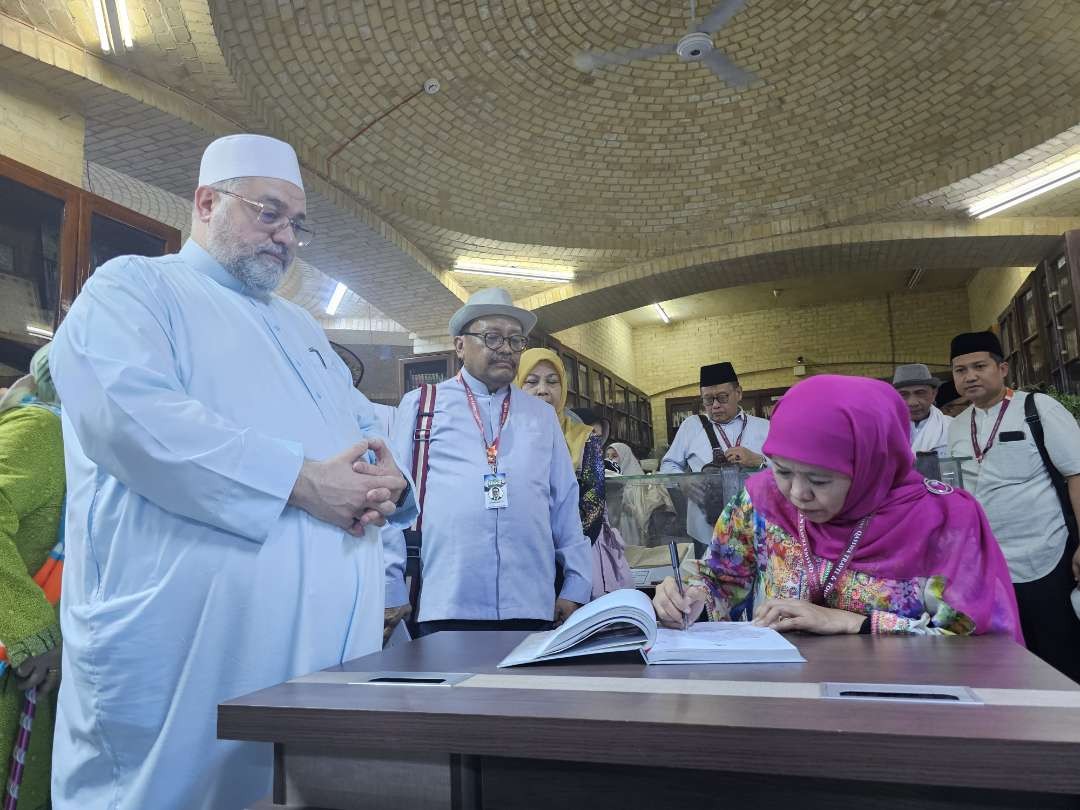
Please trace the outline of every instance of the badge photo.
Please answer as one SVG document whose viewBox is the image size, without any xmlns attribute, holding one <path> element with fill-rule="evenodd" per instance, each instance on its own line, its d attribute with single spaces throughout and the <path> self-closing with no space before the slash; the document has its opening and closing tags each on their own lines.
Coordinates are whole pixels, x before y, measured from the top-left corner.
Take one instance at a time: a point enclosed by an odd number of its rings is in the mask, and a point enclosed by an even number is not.
<svg viewBox="0 0 1080 810">
<path fill-rule="evenodd" d="M 508 488 L 505 473 L 492 473 L 484 475 L 484 490 L 485 504 L 486 508 L 504 508 L 508 506 Z"/>
</svg>

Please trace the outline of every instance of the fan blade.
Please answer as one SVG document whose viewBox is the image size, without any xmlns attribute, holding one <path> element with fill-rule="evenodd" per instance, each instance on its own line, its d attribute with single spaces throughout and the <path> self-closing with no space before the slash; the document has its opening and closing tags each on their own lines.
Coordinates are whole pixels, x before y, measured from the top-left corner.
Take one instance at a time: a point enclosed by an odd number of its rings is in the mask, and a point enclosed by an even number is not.
<svg viewBox="0 0 1080 810">
<path fill-rule="evenodd" d="M 722 80 L 734 89 L 743 90 L 749 87 L 758 77 L 752 72 L 743 69 L 738 66 L 719 50 L 713 50 L 701 60 L 705 64 Z"/>
<path fill-rule="evenodd" d="M 737 13 L 745 6 L 746 0 L 724 0 L 706 16 L 696 30 L 707 33 L 714 33 L 720 29 Z"/>
<path fill-rule="evenodd" d="M 575 66 L 580 70 L 587 72 L 597 68 L 628 64 L 635 61 L 653 58 L 674 53 L 674 46 L 670 44 L 646 46 L 632 50 L 603 52 L 591 51 L 582 51 L 575 55 L 574 60 Z"/>
</svg>

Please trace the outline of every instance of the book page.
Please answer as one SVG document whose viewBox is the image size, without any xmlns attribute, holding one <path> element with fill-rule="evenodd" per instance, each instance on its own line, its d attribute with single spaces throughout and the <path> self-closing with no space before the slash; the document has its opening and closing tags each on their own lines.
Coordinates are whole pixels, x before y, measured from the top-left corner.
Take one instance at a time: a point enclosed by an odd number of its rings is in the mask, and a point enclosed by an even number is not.
<svg viewBox="0 0 1080 810">
<path fill-rule="evenodd" d="M 581 607 L 558 629 L 530 634 L 498 666 L 503 667 L 544 660 L 603 652 L 639 649 L 653 642 L 657 628 L 655 616 L 650 599 L 635 589 L 621 589 L 605 595 Z"/>
<path fill-rule="evenodd" d="M 769 628 L 755 626 L 746 622 L 699 622 L 686 631 L 662 628 L 658 630 L 656 641 L 646 652 L 648 663 L 722 663 L 799 661 L 803 660 L 796 647 L 776 631 Z"/>
<path fill-rule="evenodd" d="M 751 622 L 704 621 L 695 623 L 688 631 L 669 630 L 663 629 L 658 632 L 671 639 L 671 643 L 681 646 L 687 644 L 694 647 L 709 646 L 731 647 L 745 649 L 786 649 L 793 646 L 779 633 L 771 628 L 754 626 Z"/>
</svg>

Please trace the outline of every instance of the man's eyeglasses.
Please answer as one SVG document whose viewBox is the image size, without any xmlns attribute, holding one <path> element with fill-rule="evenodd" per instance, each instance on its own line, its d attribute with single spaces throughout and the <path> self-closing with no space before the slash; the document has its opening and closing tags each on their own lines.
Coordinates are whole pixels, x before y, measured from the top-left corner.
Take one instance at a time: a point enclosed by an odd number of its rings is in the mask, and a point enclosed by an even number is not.
<svg viewBox="0 0 1080 810">
<path fill-rule="evenodd" d="M 724 394 L 714 396 L 702 396 L 702 402 L 705 407 L 711 407 L 715 402 L 722 405 L 728 403 L 730 399 L 730 395 Z"/>
<path fill-rule="evenodd" d="M 315 231 L 302 221 L 287 216 L 265 203 L 253 200 L 225 189 L 215 188 L 215 191 L 238 199 L 257 210 L 256 218 L 258 223 L 273 234 L 277 233 L 287 225 L 292 227 L 298 247 L 303 247 L 309 245 L 315 236 Z"/>
<path fill-rule="evenodd" d="M 506 337 L 496 332 L 475 333 L 471 332 L 463 332 L 462 335 L 474 336 L 482 339 L 485 346 L 492 351 L 496 351 L 500 349 L 508 343 L 512 352 L 516 353 L 520 353 L 527 349 L 529 344 L 527 336 L 517 334 Z"/>
</svg>

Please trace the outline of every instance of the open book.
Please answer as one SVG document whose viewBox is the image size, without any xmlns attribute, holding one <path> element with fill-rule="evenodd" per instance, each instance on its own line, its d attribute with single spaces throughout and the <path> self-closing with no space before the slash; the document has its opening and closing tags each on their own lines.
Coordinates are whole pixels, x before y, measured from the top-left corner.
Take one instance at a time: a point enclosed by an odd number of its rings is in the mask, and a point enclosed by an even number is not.
<svg viewBox="0 0 1080 810">
<path fill-rule="evenodd" d="M 648 597 L 634 589 L 621 589 L 605 595 L 581 607 L 558 629 L 530 634 L 497 666 L 506 667 L 593 654 L 640 650 L 648 664 L 731 663 L 780 663 L 805 661 L 796 648 L 776 631 L 743 623 L 721 622 L 702 622 L 685 631 L 658 628 L 652 605 Z"/>
</svg>

